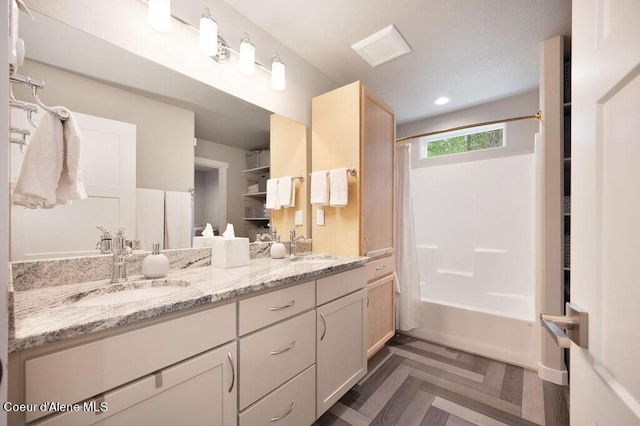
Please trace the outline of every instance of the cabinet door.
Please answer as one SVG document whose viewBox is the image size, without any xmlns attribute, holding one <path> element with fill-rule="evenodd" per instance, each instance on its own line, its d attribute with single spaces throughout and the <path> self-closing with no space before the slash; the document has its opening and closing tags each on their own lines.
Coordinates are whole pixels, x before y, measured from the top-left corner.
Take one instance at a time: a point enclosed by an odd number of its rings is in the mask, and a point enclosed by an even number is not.
<svg viewBox="0 0 640 426">
<path fill-rule="evenodd" d="M 366 289 L 357 292 L 317 308 L 317 414 L 318 418 L 363 377 L 366 373 L 367 368 L 366 357 Z"/>
<path fill-rule="evenodd" d="M 367 319 L 368 323 L 367 354 L 367 358 L 370 358 L 383 347 L 386 342 L 392 338 L 395 332 L 394 286 L 393 276 L 392 275 L 373 282 L 367 286 Z"/>
<path fill-rule="evenodd" d="M 154 425 L 214 425 L 235 426 L 237 422 L 237 361 L 237 343 L 233 342 L 219 348 L 188 359 L 104 394 L 100 400 L 93 399 L 81 404 L 83 410 L 76 412 L 72 411 L 49 417 L 31 424 L 42 426 L 99 425 L 103 426 Z M 107 411 L 94 413 L 104 403 Z"/>
<path fill-rule="evenodd" d="M 394 191 L 395 116 L 392 109 L 365 87 L 362 92 L 362 138 L 361 142 L 363 191 L 363 220 L 360 253 L 364 255 L 375 256 L 392 252 L 394 244 L 393 229 Z"/>
</svg>

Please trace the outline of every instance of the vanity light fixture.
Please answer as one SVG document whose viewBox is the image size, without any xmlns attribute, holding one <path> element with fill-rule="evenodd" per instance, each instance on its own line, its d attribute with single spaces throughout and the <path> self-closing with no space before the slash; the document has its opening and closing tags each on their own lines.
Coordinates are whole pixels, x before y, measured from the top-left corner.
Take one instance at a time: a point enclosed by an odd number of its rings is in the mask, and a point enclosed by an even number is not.
<svg viewBox="0 0 640 426">
<path fill-rule="evenodd" d="M 212 17 L 211 12 L 209 8 L 205 8 L 200 19 L 199 34 L 199 49 L 205 54 L 209 56 L 216 56 L 218 53 L 218 26 L 216 22 Z"/>
<path fill-rule="evenodd" d="M 272 55 L 271 69 L 255 60 L 255 47 L 251 42 L 247 33 L 242 36 L 239 50 L 230 47 L 218 33 L 218 24 L 213 18 L 209 8 L 204 8 L 199 24 L 199 29 L 188 22 L 172 14 L 170 0 L 138 0 L 148 4 L 148 21 L 151 27 L 162 32 L 170 32 L 172 19 L 188 27 L 199 34 L 199 49 L 206 55 L 220 64 L 229 62 L 231 52 L 239 56 L 238 67 L 240 72 L 247 75 L 254 75 L 256 66 L 271 74 L 271 85 L 274 90 L 281 91 L 285 89 L 285 66 L 278 54 Z"/>
<path fill-rule="evenodd" d="M 171 32 L 171 11 L 170 0 L 148 0 L 148 11 L 147 20 L 150 26 L 156 30 L 162 32 Z"/>
<path fill-rule="evenodd" d="M 239 62 L 238 66 L 241 73 L 246 75 L 250 75 L 254 74 L 255 70 L 255 46 L 251 42 L 248 34 L 246 33 L 241 37 Z"/>
<path fill-rule="evenodd" d="M 271 86 L 273 90 L 281 91 L 285 89 L 285 64 L 281 60 L 277 53 L 272 56 L 271 79 Z"/>
<path fill-rule="evenodd" d="M 446 97 L 440 97 L 434 101 L 434 104 L 437 105 L 444 105 L 450 102 L 450 98 Z"/>
</svg>

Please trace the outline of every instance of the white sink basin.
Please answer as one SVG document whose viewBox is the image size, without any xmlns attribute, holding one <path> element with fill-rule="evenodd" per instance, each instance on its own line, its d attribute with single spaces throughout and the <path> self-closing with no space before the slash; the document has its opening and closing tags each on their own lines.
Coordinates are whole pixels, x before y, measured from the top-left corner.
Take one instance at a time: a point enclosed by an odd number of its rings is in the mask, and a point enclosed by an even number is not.
<svg viewBox="0 0 640 426">
<path fill-rule="evenodd" d="M 131 283 L 127 283 L 124 285 L 115 285 L 99 290 L 78 294 L 70 298 L 69 302 L 75 306 L 104 306 L 129 303 L 158 298 L 189 290 L 189 283 L 182 281 L 153 281 L 155 282 Z"/>
</svg>

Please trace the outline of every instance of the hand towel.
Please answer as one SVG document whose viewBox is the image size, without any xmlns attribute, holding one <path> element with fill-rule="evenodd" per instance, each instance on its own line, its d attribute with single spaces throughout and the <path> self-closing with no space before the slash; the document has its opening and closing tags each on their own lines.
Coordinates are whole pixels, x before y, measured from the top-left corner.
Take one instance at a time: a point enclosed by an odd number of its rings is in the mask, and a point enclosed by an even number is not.
<svg viewBox="0 0 640 426">
<path fill-rule="evenodd" d="M 277 204 L 280 207 L 294 207 L 295 203 L 295 187 L 293 183 L 293 176 L 285 176 L 278 179 Z"/>
<path fill-rule="evenodd" d="M 332 207 L 346 207 L 348 203 L 348 185 L 347 176 L 348 168 L 331 169 L 329 173 L 330 189 L 330 196 L 329 205 Z"/>
<path fill-rule="evenodd" d="M 192 221 L 192 198 L 191 193 L 185 192 L 165 191 L 165 224 L 164 245 L 165 249 L 170 249 L 187 248 L 191 247 Z"/>
<path fill-rule="evenodd" d="M 281 207 L 277 204 L 278 190 L 278 179 L 268 179 L 266 186 L 266 200 L 265 207 L 266 209 L 275 210 L 279 209 Z"/>
<path fill-rule="evenodd" d="M 57 193 L 57 199 L 61 202 L 67 203 L 73 200 L 77 200 L 86 199 L 87 197 L 83 183 L 82 171 L 80 167 L 80 157 L 82 141 L 80 130 L 73 115 L 69 113 L 69 117 L 63 121 L 64 160 L 62 173 L 58 184 Z"/>
<path fill-rule="evenodd" d="M 329 188 L 328 171 L 324 170 L 322 171 L 311 172 L 311 177 L 310 203 L 318 205 L 329 205 Z"/>
<path fill-rule="evenodd" d="M 30 141 L 14 188 L 13 203 L 30 208 L 51 208 L 58 204 L 66 204 L 73 200 L 83 199 L 87 198 L 82 179 L 80 164 L 81 134 L 72 115 L 64 122 L 59 121 L 55 113 L 46 112 L 43 117 L 34 135 Z"/>
<path fill-rule="evenodd" d="M 160 242 L 160 248 L 164 250 L 164 200 L 165 196 L 164 191 L 155 189 L 137 188 L 136 191 L 136 239 L 141 241 L 141 249 L 150 251 L 153 247 L 153 243 Z"/>
</svg>

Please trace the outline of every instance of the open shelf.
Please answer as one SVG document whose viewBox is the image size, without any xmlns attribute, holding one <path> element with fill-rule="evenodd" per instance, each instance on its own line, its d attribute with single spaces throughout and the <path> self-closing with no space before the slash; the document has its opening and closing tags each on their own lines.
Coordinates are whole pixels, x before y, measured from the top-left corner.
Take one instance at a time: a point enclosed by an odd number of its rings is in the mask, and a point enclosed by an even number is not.
<svg viewBox="0 0 640 426">
<path fill-rule="evenodd" d="M 266 197 L 266 192 L 257 192 L 255 193 L 246 193 L 242 195 L 245 197 L 264 198 Z"/>
<path fill-rule="evenodd" d="M 268 166 L 263 166 L 255 168 L 243 170 L 243 171 L 241 172 L 250 174 L 253 173 L 260 173 L 268 171 L 270 169 L 270 165 L 266 165 Z"/>
</svg>

